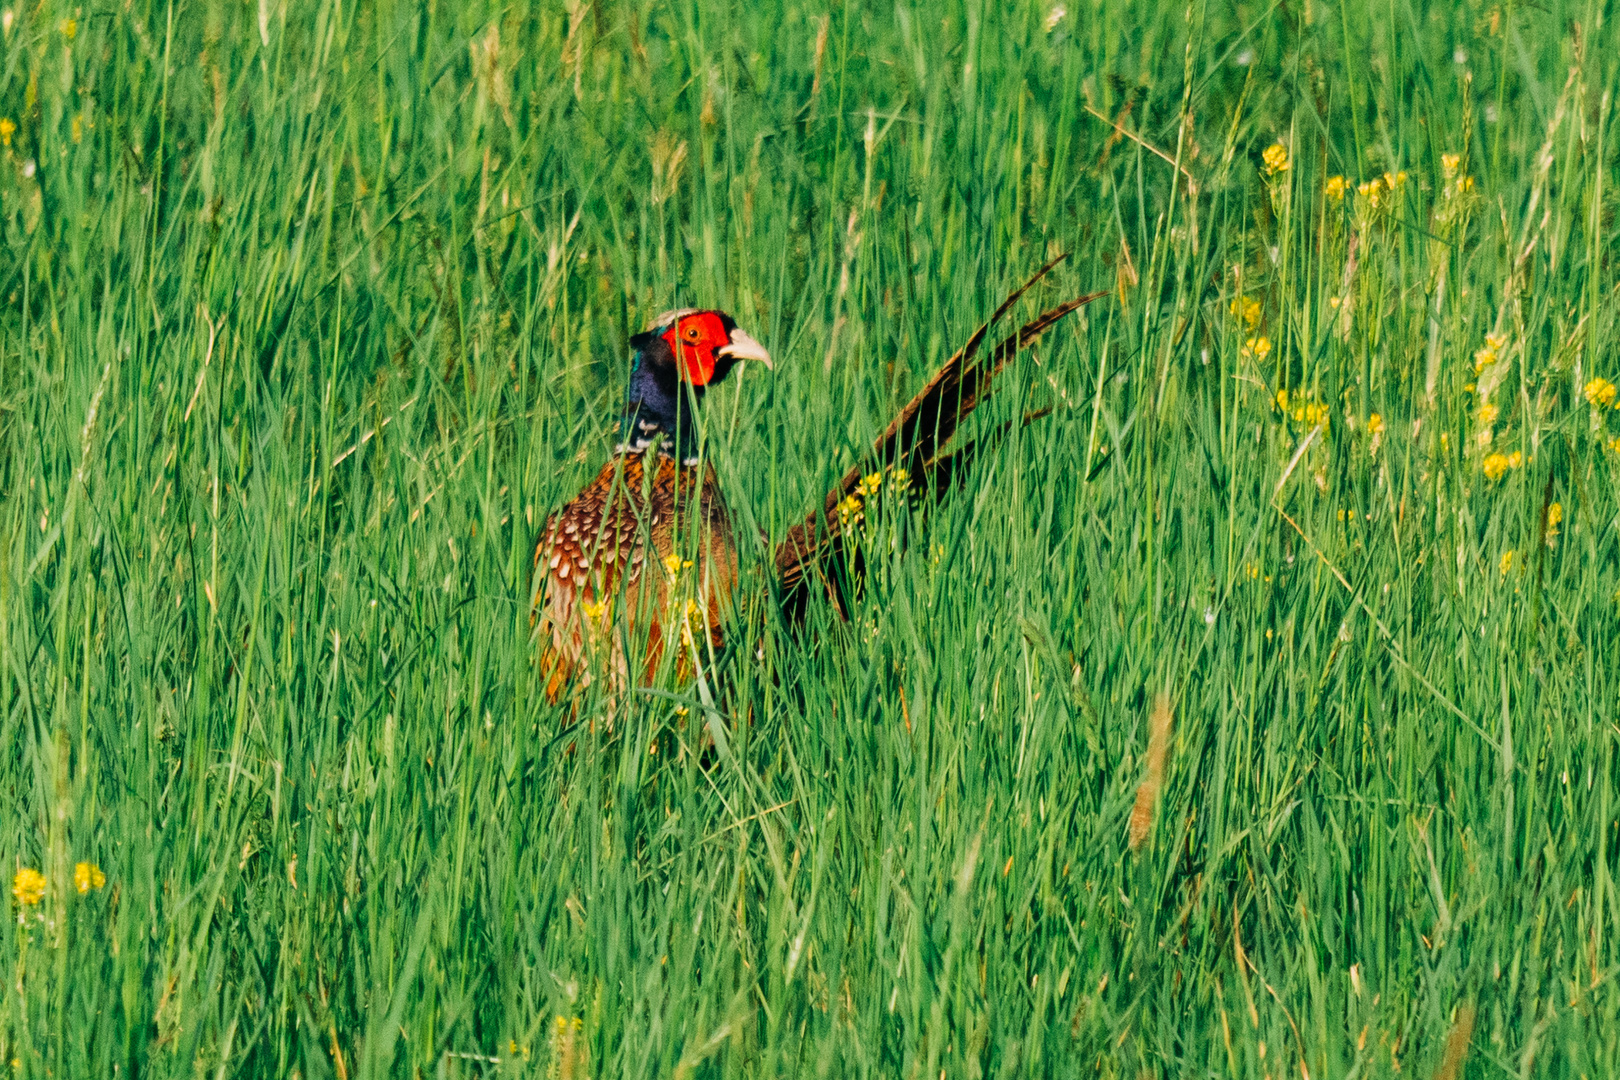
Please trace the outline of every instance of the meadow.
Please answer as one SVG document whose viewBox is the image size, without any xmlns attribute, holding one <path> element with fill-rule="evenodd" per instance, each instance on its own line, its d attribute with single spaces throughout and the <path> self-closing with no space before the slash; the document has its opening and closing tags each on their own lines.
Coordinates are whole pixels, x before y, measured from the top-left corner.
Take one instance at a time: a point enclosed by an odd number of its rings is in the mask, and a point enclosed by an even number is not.
<svg viewBox="0 0 1620 1080">
<path fill-rule="evenodd" d="M 1607 0 L 898 3 L 437 2 L 0 0 L 0 862 L 13 882 L 0 935 L 0 1058 L 15 1076 L 965 1077 L 1588 1077 L 1620 1073 L 1620 720 L 1619 140 L 1620 14 Z M 1107 288 L 1018 359 L 963 436 L 1005 429 L 951 498 L 872 514 L 861 528 L 866 585 L 847 613 L 813 596 L 801 627 L 782 618 L 765 543 L 744 543 L 740 610 L 704 681 L 548 703 L 531 639 L 531 558 L 545 520 L 609 455 L 634 331 L 671 306 L 721 306 L 773 351 L 708 398 L 704 441 L 745 536 L 781 538 L 1010 289 L 1058 253 L 1073 253 L 1009 318 Z"/>
</svg>

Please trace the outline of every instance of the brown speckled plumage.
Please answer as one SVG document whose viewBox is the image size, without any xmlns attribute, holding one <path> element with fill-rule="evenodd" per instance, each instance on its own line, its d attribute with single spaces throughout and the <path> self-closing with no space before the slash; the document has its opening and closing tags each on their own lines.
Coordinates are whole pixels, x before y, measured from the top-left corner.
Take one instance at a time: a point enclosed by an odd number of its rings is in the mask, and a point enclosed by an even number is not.
<svg viewBox="0 0 1620 1080">
<path fill-rule="evenodd" d="M 550 519 L 536 551 L 534 603 L 542 619 L 542 636 L 550 638 L 547 653 L 547 693 L 555 701 L 571 678 L 586 686 L 602 660 L 621 685 L 631 677 L 633 667 L 625 660 L 626 629 L 633 648 L 645 648 L 645 663 L 634 677 L 649 678 L 662 660 L 665 643 L 683 622 L 691 630 L 706 629 L 714 646 L 721 644 L 721 626 L 737 577 L 737 560 L 729 517 L 712 468 L 683 465 L 655 451 L 621 453 L 610 459 L 591 484 Z M 630 612 L 628 621 L 615 618 L 618 612 Z"/>
</svg>

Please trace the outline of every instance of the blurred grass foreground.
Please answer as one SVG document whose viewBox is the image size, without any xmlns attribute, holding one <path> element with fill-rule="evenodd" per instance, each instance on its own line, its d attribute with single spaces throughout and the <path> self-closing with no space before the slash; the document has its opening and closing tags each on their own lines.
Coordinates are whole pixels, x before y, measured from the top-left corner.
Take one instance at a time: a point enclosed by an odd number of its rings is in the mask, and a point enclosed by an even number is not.
<svg viewBox="0 0 1620 1080">
<path fill-rule="evenodd" d="M 1588 1077 L 1620 1073 L 1620 726 L 1620 400 L 1616 8 L 1603 0 L 929 4 L 433 3 L 0 0 L 0 841 L 12 888 L 0 941 L 0 1066 L 15 1076 L 657 1076 Z M 707 441 L 744 536 L 780 537 L 1009 288 L 1059 251 L 1076 254 L 1024 304 L 1111 289 L 1020 358 L 969 433 L 1051 407 L 996 446 L 952 500 L 862 522 L 867 585 L 848 617 L 813 599 L 803 630 L 782 621 L 752 544 L 734 646 L 717 683 L 547 705 L 530 643 L 530 559 L 544 519 L 606 459 L 635 330 L 679 304 L 725 307 L 778 357 L 710 397 Z"/>
</svg>

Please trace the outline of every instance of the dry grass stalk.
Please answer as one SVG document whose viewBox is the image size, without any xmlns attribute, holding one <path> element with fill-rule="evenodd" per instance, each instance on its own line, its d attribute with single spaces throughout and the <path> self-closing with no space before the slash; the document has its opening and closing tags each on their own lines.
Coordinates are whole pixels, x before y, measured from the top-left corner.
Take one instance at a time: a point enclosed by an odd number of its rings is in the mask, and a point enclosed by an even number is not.
<svg viewBox="0 0 1620 1080">
<path fill-rule="evenodd" d="M 1435 1080 L 1457 1080 L 1462 1077 L 1475 1019 L 1475 1010 L 1472 1003 L 1464 1003 L 1458 1009 L 1450 1032 L 1448 1036 L 1442 1061 L 1435 1074 Z"/>
<path fill-rule="evenodd" d="M 1155 805 L 1160 791 L 1172 724 L 1171 700 L 1168 693 L 1161 693 L 1156 698 L 1151 718 L 1146 774 L 1138 788 L 1130 822 L 1130 847 L 1133 852 L 1139 850 L 1150 832 Z"/>
</svg>

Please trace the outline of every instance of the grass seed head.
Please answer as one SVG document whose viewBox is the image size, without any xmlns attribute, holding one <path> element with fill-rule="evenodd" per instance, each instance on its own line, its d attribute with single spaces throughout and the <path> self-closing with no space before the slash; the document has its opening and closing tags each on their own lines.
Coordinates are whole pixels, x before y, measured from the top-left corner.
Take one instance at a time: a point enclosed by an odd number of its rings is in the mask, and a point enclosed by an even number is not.
<svg viewBox="0 0 1620 1080">
<path fill-rule="evenodd" d="M 1162 784 L 1164 767 L 1172 725 L 1171 699 L 1168 693 L 1160 693 L 1156 698 L 1151 716 L 1145 776 L 1138 788 L 1130 820 L 1130 847 L 1133 852 L 1140 849 L 1150 833 L 1155 806 Z"/>
</svg>

